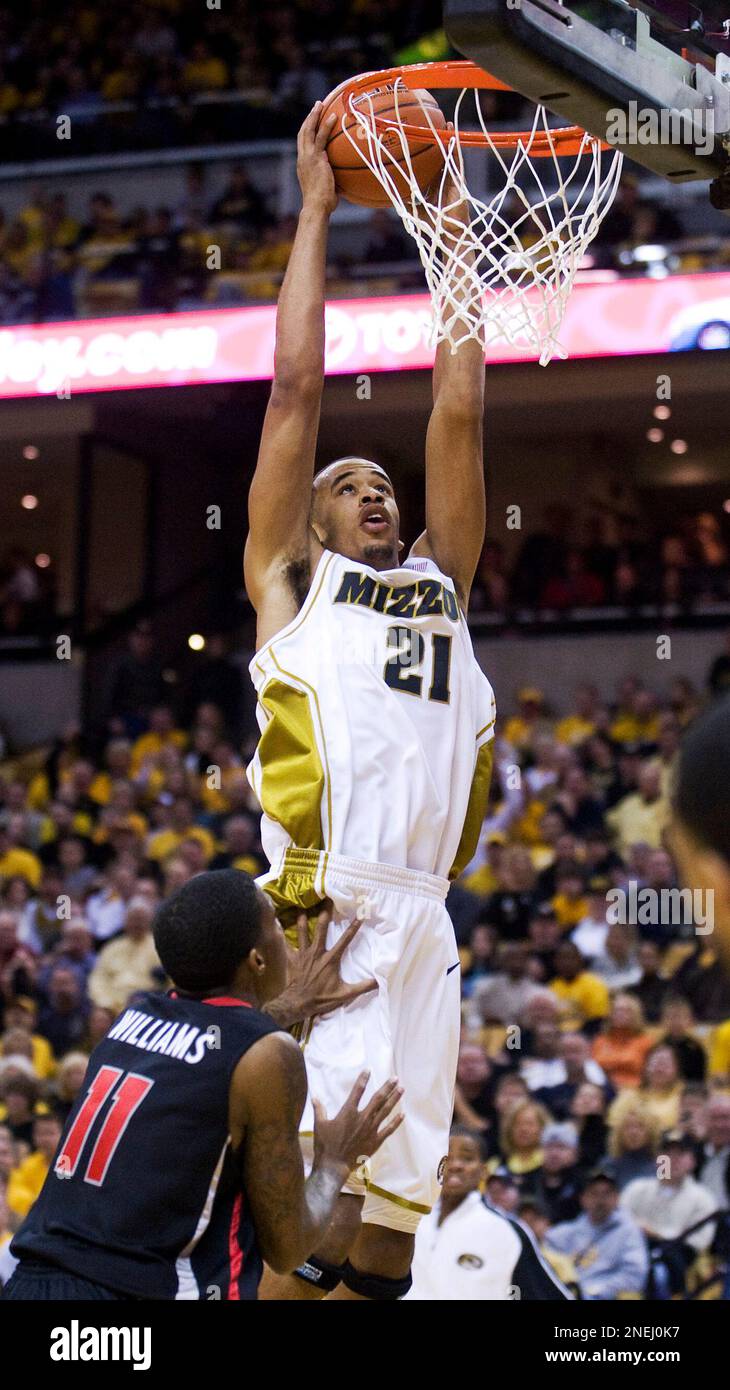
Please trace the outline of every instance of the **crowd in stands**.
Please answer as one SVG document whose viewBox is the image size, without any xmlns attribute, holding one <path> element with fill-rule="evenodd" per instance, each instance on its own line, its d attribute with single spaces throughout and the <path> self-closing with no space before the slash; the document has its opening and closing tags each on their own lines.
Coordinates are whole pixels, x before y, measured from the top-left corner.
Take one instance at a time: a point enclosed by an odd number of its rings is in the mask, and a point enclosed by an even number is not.
<svg viewBox="0 0 730 1390">
<path fill-rule="evenodd" d="M 634 620 L 645 605 L 694 618 L 730 600 L 730 570 L 726 515 L 688 512 L 672 530 L 655 530 L 650 517 L 592 515 L 580 527 L 570 507 L 556 503 L 546 508 L 541 527 L 527 535 L 508 561 L 504 545 L 495 539 L 486 542 L 471 597 L 470 614 L 474 626 L 485 621 L 528 626 L 534 617 L 562 624 L 600 619 Z M 0 638 L 47 637 L 52 631 L 54 607 L 53 568 L 42 568 L 19 547 L 11 547 L 0 558 Z"/>
<path fill-rule="evenodd" d="M 464 1029 L 457 1082 L 456 1118 L 483 1137 L 491 1202 L 528 1222 L 561 1275 L 586 1298 L 686 1295 L 725 1266 L 729 1240 L 725 1212 L 730 1198 L 730 977 L 718 956 L 709 911 L 680 897 L 668 838 L 671 786 L 681 734 L 697 713 L 698 701 L 686 680 L 676 680 L 664 699 L 628 678 L 609 702 L 587 683 L 576 690 L 572 710 L 558 720 L 550 716 L 542 691 L 526 687 L 498 733 L 492 807 L 479 853 L 451 894 L 453 914 L 462 948 Z M 726 656 L 713 666 L 714 689 L 722 693 Z"/>
<path fill-rule="evenodd" d="M 442 9 L 437 0 L 358 0 L 344 7 L 335 0 L 283 0 L 261 8 L 242 0 L 219 8 L 185 7 L 180 0 L 139 1 L 121 11 L 108 1 L 72 0 L 71 7 L 37 3 L 0 16 L 0 161 L 162 149 L 277 138 L 291 141 L 304 114 L 348 75 L 390 65 L 400 55 L 414 61 L 413 42 L 437 30 Z M 90 185 L 85 207 L 68 196 L 60 178 L 51 178 L 23 210 L 0 211 L 0 323 L 54 322 L 75 317 L 274 302 L 291 250 L 296 221 L 275 207 L 276 190 L 257 186 L 256 164 L 233 166 L 223 195 L 209 195 L 203 161 L 178 168 L 179 196 L 154 205 L 121 206 L 113 170 Z M 683 272 L 727 267 L 730 255 L 723 224 L 707 235 L 703 219 L 646 195 L 643 173 L 625 173 L 616 200 L 588 253 L 585 268 L 643 274 L 642 247 L 668 247 L 664 269 Z M 358 250 L 333 235 L 326 292 L 330 298 L 422 290 L 423 277 L 414 244 L 391 212 L 377 212 Z M 483 114 L 499 127 L 532 120 L 515 93 L 483 93 Z M 68 149 L 59 139 L 58 120 L 71 119 Z M 521 226 L 520 240 L 529 251 L 530 231 Z M 500 214 L 509 221 L 511 202 L 505 199 Z M 522 207 L 517 199 L 513 218 L 521 219 Z"/>
<path fill-rule="evenodd" d="M 435 0 L 358 0 L 344 7 L 338 0 L 277 0 L 265 7 L 243 0 L 217 5 L 188 6 L 181 0 L 138 0 L 122 9 L 107 0 L 75 0 L 63 5 L 56 0 L 32 0 L 28 5 L 4 12 L 0 28 L 0 117 L 0 146 L 11 160 L 55 153 L 55 116 L 71 116 L 76 152 L 192 144 L 223 138 L 248 139 L 261 135 L 291 135 L 312 103 L 352 73 L 390 65 L 399 49 L 441 24 L 441 5 Z"/>
<path fill-rule="evenodd" d="M 667 831 L 671 785 L 680 738 L 702 703 L 689 681 L 678 677 L 660 693 L 629 676 L 613 693 L 582 685 L 563 714 L 554 714 L 541 690 L 526 687 L 498 723 L 491 799 L 477 855 L 448 895 L 463 971 L 463 1028 L 454 1118 L 480 1136 L 487 1162 L 486 1187 L 491 1203 L 527 1222 L 564 1279 L 586 1298 L 683 1294 L 705 1287 L 717 1296 L 727 1264 L 727 1211 L 730 1195 L 730 980 L 719 958 L 708 905 L 678 891 Z M 244 773 L 255 742 L 242 717 L 242 677 L 219 637 L 176 710 L 168 703 L 152 629 L 141 623 L 111 680 L 106 718 L 95 736 L 70 728 L 52 749 L 6 762 L 0 778 L 0 1245 L 6 1243 L 39 1192 L 66 1115 L 82 1084 L 89 1050 L 136 992 L 167 986 L 150 931 L 155 909 L 164 897 L 203 869 L 262 870 L 258 805 Z M 713 694 L 728 690 L 730 656 L 721 653 L 711 671 Z"/>
<path fill-rule="evenodd" d="M 243 166 L 234 167 L 220 196 L 208 195 L 204 166 L 194 163 L 180 178 L 180 198 L 173 206 L 137 207 L 124 216 L 109 191 L 93 192 L 82 218 L 71 214 L 65 192 L 38 192 L 11 222 L 0 210 L 0 321 L 10 324 L 122 313 L 169 311 L 276 301 L 293 242 L 297 218 L 277 219 L 266 196 Z M 415 251 L 393 213 L 373 212 L 359 256 L 334 254 L 328 270 L 328 296 L 333 297 L 356 293 L 358 276 L 368 275 L 363 293 L 424 287 Z"/>
<path fill-rule="evenodd" d="M 672 530 L 655 530 L 649 517 L 620 516 L 611 520 L 597 512 L 578 527 L 571 508 L 557 504 L 545 508 L 542 527 L 525 538 L 511 563 L 507 559 L 503 544 L 495 539 L 486 543 L 470 606 L 472 615 L 491 614 L 509 618 L 524 610 L 548 611 L 566 617 L 577 610 L 612 608 L 634 612 L 646 603 L 696 609 L 730 598 L 729 549 L 723 520 L 711 512 L 686 513 Z"/>
<path fill-rule="evenodd" d="M 79 317 L 231 306 L 275 302 L 292 247 L 297 218 L 277 216 L 272 197 L 241 163 L 231 168 L 221 195 L 208 193 L 205 166 L 195 162 L 179 172 L 179 197 L 171 203 L 154 207 L 137 205 L 122 213 L 115 198 L 113 174 L 106 179 L 107 187 L 95 190 L 78 216 L 70 207 L 66 191 L 40 188 L 15 217 L 6 216 L 0 203 L 0 323 L 50 322 Z M 335 222 L 328 271 L 327 293 L 329 298 L 423 290 L 423 275 L 415 246 L 392 211 L 374 210 L 355 251 L 339 245 Z M 624 252 L 647 238 L 674 240 L 682 231 L 676 217 L 649 200 L 637 201 L 636 185 L 627 181 L 591 252 L 591 264 L 621 270 Z M 691 256 L 677 261 L 676 270 L 702 269 L 704 263 Z M 713 268 L 721 268 L 730 255 L 721 249 L 715 256 Z"/>
</svg>

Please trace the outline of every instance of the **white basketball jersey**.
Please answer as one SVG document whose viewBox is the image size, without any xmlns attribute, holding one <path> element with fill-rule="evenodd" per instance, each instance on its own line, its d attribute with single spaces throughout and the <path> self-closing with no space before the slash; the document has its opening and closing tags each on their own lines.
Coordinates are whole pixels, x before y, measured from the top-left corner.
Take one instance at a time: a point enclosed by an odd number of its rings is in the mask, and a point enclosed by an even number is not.
<svg viewBox="0 0 730 1390">
<path fill-rule="evenodd" d="M 262 843 L 270 863 L 280 863 L 286 848 L 312 849 L 449 877 L 460 871 L 473 855 L 486 807 L 495 716 L 494 694 L 475 658 L 467 624 L 457 602 L 453 584 L 430 560 L 414 557 L 385 573 L 325 550 L 299 615 L 257 653 L 249 668 L 257 691 L 261 739 L 247 775 L 263 807 Z"/>
</svg>

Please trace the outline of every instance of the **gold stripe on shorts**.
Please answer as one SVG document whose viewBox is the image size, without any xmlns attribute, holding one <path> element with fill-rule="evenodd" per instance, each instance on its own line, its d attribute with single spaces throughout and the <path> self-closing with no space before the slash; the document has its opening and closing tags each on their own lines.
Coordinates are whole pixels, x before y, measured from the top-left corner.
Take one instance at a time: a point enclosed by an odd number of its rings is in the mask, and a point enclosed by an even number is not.
<svg viewBox="0 0 730 1390">
<path fill-rule="evenodd" d="M 423 1215 L 429 1214 L 432 1208 L 422 1204 L 415 1203 L 390 1192 L 375 1185 L 368 1181 L 366 1184 L 368 1192 L 388 1200 L 401 1207 Z"/>
</svg>

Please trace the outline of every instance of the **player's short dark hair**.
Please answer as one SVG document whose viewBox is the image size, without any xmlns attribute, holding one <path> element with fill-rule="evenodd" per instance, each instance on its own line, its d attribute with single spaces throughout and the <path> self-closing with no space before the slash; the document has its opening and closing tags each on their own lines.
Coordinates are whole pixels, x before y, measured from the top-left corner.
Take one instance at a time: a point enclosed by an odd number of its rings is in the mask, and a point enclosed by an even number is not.
<svg viewBox="0 0 730 1390">
<path fill-rule="evenodd" d="M 693 723 L 680 745 L 679 763 L 675 789 L 675 808 L 679 820 L 702 846 L 717 853 L 730 863 L 730 819 L 727 813 L 727 788 L 730 781 L 730 697 L 723 697 Z"/>
<path fill-rule="evenodd" d="M 158 910 L 153 923 L 153 934 L 156 948 L 164 969 L 178 988 L 189 993 L 201 993 L 230 984 L 239 965 L 259 940 L 261 925 L 261 896 L 252 878 L 242 870 L 226 869 L 199 873 L 169 896 Z"/>
<path fill-rule="evenodd" d="M 452 1126 L 449 1138 L 465 1138 L 473 1142 L 477 1149 L 482 1162 L 486 1162 L 488 1155 L 488 1150 L 485 1138 L 481 1133 L 462 1124 L 457 1124 Z"/>
</svg>

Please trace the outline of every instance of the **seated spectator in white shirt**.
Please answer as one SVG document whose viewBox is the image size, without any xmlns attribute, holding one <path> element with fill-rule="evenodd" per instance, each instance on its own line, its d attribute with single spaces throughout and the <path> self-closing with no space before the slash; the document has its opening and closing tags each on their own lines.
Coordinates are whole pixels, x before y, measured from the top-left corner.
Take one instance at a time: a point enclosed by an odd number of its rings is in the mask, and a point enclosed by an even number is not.
<svg viewBox="0 0 730 1390">
<path fill-rule="evenodd" d="M 90 928 L 96 941 L 101 943 L 122 932 L 127 905 L 136 893 L 136 876 L 134 870 L 124 865 L 115 865 L 108 874 L 106 884 L 101 891 L 94 894 L 88 899 L 85 911 Z"/>
<path fill-rule="evenodd" d="M 589 880 L 587 885 L 588 913 L 570 933 L 570 938 L 587 960 L 591 961 L 604 953 L 609 930 L 609 924 L 607 919 L 608 907 L 606 896 L 612 885 L 608 877 L 594 874 Z"/>
<path fill-rule="evenodd" d="M 557 1120 L 569 1118 L 573 1099 L 579 1087 L 587 1082 L 601 1087 L 605 1090 L 608 1086 L 607 1078 L 603 1070 L 590 1054 L 590 1042 L 583 1034 L 576 1032 L 562 1034 L 560 1045 L 560 1053 L 564 1071 L 562 1079 L 537 1088 L 532 1093 L 534 1098 L 543 1103 Z"/>
<path fill-rule="evenodd" d="M 570 1295 L 540 1254 L 533 1236 L 524 1226 L 489 1207 L 479 1191 L 484 1172 L 485 1152 L 481 1137 L 457 1126 L 450 1137 L 449 1150 L 444 1167 L 442 1196 L 432 1211 L 420 1221 L 416 1237 L 412 1269 L 413 1285 L 405 1301 L 504 1301 L 518 1298 L 525 1301 L 570 1299 Z"/>
<path fill-rule="evenodd" d="M 712 1221 L 702 1225 L 684 1239 L 684 1233 L 717 1210 L 717 1204 L 712 1194 L 692 1176 L 695 1164 L 695 1141 L 682 1130 L 674 1129 L 663 1134 L 657 1157 L 657 1175 L 652 1178 L 640 1178 L 629 1184 L 621 1194 L 622 1207 L 631 1214 L 650 1240 L 675 1241 L 681 1238 L 697 1255 L 708 1249 L 714 1237 L 715 1227 Z"/>
<path fill-rule="evenodd" d="M 155 946 L 151 928 L 155 910 L 147 899 L 138 896 L 132 899 L 126 910 L 123 934 L 106 944 L 100 952 L 88 982 L 89 997 L 94 1004 L 120 1013 L 133 993 L 162 987 L 165 977 Z"/>
<path fill-rule="evenodd" d="M 563 1035 L 557 1022 L 539 1022 L 532 1031 L 532 1055 L 522 1060 L 519 1070 L 531 1091 L 544 1087 L 549 1087 L 561 1084 L 566 1078 L 565 1062 L 560 1054 Z"/>
<path fill-rule="evenodd" d="M 601 978 L 612 993 L 629 989 L 641 980 L 642 970 L 632 929 L 622 924 L 612 924 L 609 929 L 604 951 L 593 959 L 591 966 L 593 972 Z"/>
<path fill-rule="evenodd" d="M 546 1245 L 572 1258 L 582 1298 L 588 1300 L 612 1300 L 621 1294 L 643 1294 L 649 1271 L 649 1259 L 646 1243 L 637 1224 L 628 1212 L 620 1208 L 618 1190 L 612 1165 L 607 1161 L 590 1172 L 586 1178 L 581 1199 L 583 1214 L 574 1220 L 551 1227 L 545 1235 Z"/>
</svg>

